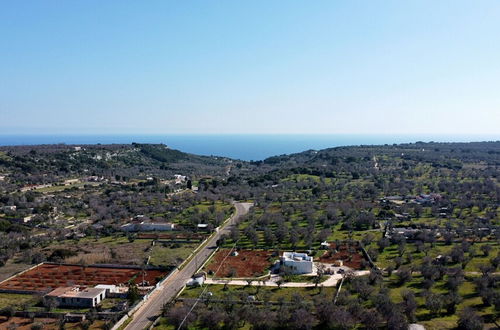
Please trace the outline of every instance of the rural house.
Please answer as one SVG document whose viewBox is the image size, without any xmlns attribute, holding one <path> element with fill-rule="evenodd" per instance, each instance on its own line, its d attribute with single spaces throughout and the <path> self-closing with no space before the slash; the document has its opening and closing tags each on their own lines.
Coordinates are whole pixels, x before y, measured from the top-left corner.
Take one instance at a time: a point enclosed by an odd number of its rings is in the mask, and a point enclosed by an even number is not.
<svg viewBox="0 0 500 330">
<path fill-rule="evenodd" d="M 281 261 L 282 265 L 290 269 L 293 274 L 302 274 L 311 273 L 313 270 L 313 257 L 309 256 L 305 253 L 288 252 L 284 252 Z"/>
<path fill-rule="evenodd" d="M 101 301 L 105 299 L 106 295 L 106 288 L 87 288 L 82 290 L 78 287 L 60 287 L 48 293 L 45 297 L 55 298 L 59 305 L 59 306 L 74 307 L 95 307 L 99 305 Z"/>
<path fill-rule="evenodd" d="M 160 223 L 146 222 L 142 222 L 140 223 L 132 223 L 126 224 L 121 226 L 121 230 L 126 232 L 141 231 L 170 231 L 174 230 L 175 225 L 172 223 Z"/>
</svg>

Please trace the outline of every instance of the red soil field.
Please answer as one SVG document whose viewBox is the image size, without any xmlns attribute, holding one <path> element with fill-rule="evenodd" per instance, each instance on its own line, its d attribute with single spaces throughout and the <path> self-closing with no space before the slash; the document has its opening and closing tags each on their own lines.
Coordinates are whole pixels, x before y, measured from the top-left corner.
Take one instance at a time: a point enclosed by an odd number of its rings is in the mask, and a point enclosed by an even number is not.
<svg viewBox="0 0 500 330">
<path fill-rule="evenodd" d="M 11 279 L 0 283 L 0 289 L 5 290 L 39 292 L 46 292 L 58 287 L 71 286 L 94 286 L 100 284 L 125 284 L 136 275 L 135 283 L 140 284 L 143 278 L 141 269 L 117 268 L 88 267 L 73 265 L 42 264 Z M 144 276 L 144 280 L 149 282 L 149 286 L 157 284 L 157 278 L 166 276 L 168 272 L 160 270 L 146 270 Z"/>
<path fill-rule="evenodd" d="M 8 329 L 10 328 L 18 330 L 31 330 L 34 323 L 39 323 L 43 324 L 43 330 L 57 330 L 61 328 L 58 325 L 58 320 L 49 318 L 35 318 L 33 321 L 29 318 L 13 317 L 9 319 L 5 316 L 0 316 L 0 330 Z M 65 329 L 81 329 L 83 328 L 80 323 L 76 322 L 65 322 Z M 97 320 L 92 323 L 89 330 L 101 329 L 105 322 L 101 320 Z"/>
<path fill-rule="evenodd" d="M 265 271 L 270 265 L 270 263 L 272 252 L 266 251 L 243 250 L 237 251 L 239 256 L 231 256 L 226 257 L 230 251 L 229 249 L 222 249 L 217 251 L 208 266 L 204 267 L 206 271 L 218 272 L 215 277 L 229 277 L 233 269 L 235 273 L 233 277 L 240 278 L 257 277 L 255 276 L 263 275 Z M 221 268 L 217 271 L 225 257 L 226 258 Z"/>
<path fill-rule="evenodd" d="M 338 260 L 342 260 L 344 265 L 353 269 L 358 270 L 362 269 L 361 265 L 364 257 L 358 245 L 350 246 L 353 251 L 349 251 L 349 246 L 345 244 L 341 244 L 337 250 L 337 253 L 331 254 L 330 255 L 330 251 L 325 251 L 325 253 L 320 257 L 319 262 L 326 263 L 333 263 Z M 331 242 L 330 246 L 332 249 L 336 249 L 336 244 Z"/>
</svg>

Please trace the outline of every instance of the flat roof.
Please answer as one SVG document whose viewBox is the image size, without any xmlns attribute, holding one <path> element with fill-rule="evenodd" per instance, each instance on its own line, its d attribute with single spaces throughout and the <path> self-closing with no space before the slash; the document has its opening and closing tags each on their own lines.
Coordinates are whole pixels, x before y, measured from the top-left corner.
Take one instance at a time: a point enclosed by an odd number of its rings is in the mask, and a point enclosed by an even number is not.
<svg viewBox="0 0 500 330">
<path fill-rule="evenodd" d="M 62 298 L 87 298 L 91 299 L 94 298 L 102 293 L 106 292 L 106 289 L 102 288 L 86 288 L 82 290 L 78 287 L 61 287 L 54 290 L 47 294 L 47 296 L 52 296 Z"/>
</svg>

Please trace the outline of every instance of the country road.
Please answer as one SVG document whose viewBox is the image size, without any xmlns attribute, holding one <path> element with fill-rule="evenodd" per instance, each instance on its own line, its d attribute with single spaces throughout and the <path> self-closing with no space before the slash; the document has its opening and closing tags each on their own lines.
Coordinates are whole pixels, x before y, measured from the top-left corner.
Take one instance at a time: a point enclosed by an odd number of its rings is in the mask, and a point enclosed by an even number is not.
<svg viewBox="0 0 500 330">
<path fill-rule="evenodd" d="M 231 229 L 241 216 L 247 213 L 253 204 L 251 203 L 243 203 L 235 202 L 235 213 L 226 223 L 208 242 L 185 266 L 162 285 L 144 304 L 141 308 L 137 310 L 133 316 L 133 320 L 126 326 L 125 330 L 139 330 L 146 329 L 160 314 L 163 305 L 174 297 L 202 264 L 204 263 L 216 247 L 216 242 L 222 234 L 229 233 Z"/>
</svg>

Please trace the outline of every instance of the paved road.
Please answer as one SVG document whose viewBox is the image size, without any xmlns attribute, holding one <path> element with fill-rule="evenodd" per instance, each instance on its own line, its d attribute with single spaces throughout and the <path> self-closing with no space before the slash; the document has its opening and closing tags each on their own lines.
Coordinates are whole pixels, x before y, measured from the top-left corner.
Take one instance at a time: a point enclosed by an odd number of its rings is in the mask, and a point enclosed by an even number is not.
<svg viewBox="0 0 500 330">
<path fill-rule="evenodd" d="M 253 203 L 238 203 L 237 201 L 234 205 L 236 210 L 233 216 L 226 223 L 224 227 L 210 239 L 208 243 L 204 248 L 200 249 L 194 258 L 181 270 L 164 283 L 162 287 L 155 292 L 133 316 L 133 320 L 127 325 L 126 330 L 141 330 L 147 328 L 161 313 L 162 306 L 173 298 L 197 270 L 207 259 L 216 247 L 216 242 L 222 234 L 229 233 L 231 229 L 241 216 L 247 213 Z"/>
</svg>

